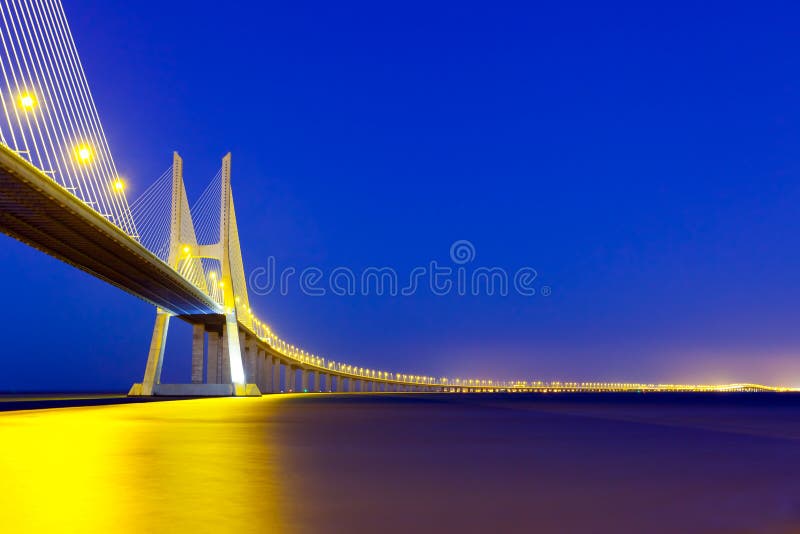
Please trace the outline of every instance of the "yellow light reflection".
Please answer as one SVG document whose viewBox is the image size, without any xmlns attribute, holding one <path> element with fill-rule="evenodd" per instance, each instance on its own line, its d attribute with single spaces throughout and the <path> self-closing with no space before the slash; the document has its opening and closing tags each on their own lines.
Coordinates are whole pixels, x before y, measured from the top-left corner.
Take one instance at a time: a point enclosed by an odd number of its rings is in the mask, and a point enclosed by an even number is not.
<svg viewBox="0 0 800 534">
<path fill-rule="evenodd" d="M 81 145 L 77 147 L 76 152 L 77 159 L 82 163 L 86 163 L 90 162 L 93 156 L 93 152 L 91 148 L 87 145 Z"/>
<path fill-rule="evenodd" d="M 279 407 L 269 400 L 232 398 L 41 410 L 0 413 L 0 509 L 2 513 L 1 532 L 126 532 L 144 524 L 156 525 L 148 530 L 170 530 L 172 524 L 187 532 L 231 531 L 240 532 L 290 532 L 290 526 L 283 517 L 290 500 L 299 498 L 299 493 L 287 490 L 287 474 L 280 472 L 278 441 L 268 438 L 252 440 L 251 428 L 231 425 L 221 440 L 218 429 L 242 413 L 242 403 L 263 403 L 266 415 Z"/>
<path fill-rule="evenodd" d="M 36 103 L 34 96 L 30 93 L 25 93 L 20 96 L 19 101 L 20 107 L 26 110 L 31 110 L 35 107 Z"/>
</svg>

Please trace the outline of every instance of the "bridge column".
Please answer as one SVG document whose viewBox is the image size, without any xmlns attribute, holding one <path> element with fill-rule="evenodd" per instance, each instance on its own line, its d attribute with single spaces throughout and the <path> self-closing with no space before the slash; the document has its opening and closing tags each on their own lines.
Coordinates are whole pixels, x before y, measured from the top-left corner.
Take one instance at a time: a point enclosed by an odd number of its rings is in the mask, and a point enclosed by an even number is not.
<svg viewBox="0 0 800 534">
<path fill-rule="evenodd" d="M 288 392 L 294 392 L 296 388 L 296 372 L 297 368 L 292 366 L 291 364 L 286 364 L 286 388 Z"/>
<path fill-rule="evenodd" d="M 310 376 L 309 381 L 309 391 L 312 392 L 321 391 L 320 384 L 320 376 L 318 370 L 309 371 Z"/>
<path fill-rule="evenodd" d="M 272 381 L 272 356 L 262 349 L 259 356 L 261 363 L 261 383 L 264 388 L 262 391 L 266 393 L 273 393 L 274 391 Z"/>
<path fill-rule="evenodd" d="M 209 384 L 214 384 L 219 383 L 219 368 L 221 356 L 220 354 L 221 348 L 221 337 L 219 333 L 215 331 L 207 331 L 208 337 L 208 357 L 206 373 L 207 377 L 205 381 Z"/>
<path fill-rule="evenodd" d="M 247 341 L 247 336 L 245 332 L 237 328 L 240 350 L 242 354 L 242 361 L 243 369 L 245 376 L 245 382 L 251 382 L 252 372 L 250 365 L 251 361 L 249 357 L 249 347 Z"/>
<path fill-rule="evenodd" d="M 142 385 L 141 394 L 149 396 L 154 394 L 155 386 L 160 383 L 160 378 L 163 361 L 164 349 L 166 341 L 170 315 L 158 309 L 154 328 L 143 381 Z"/>
<path fill-rule="evenodd" d="M 345 390 L 343 377 L 340 375 L 336 375 L 336 391 L 339 392 L 344 392 Z"/>
<path fill-rule="evenodd" d="M 309 391 L 322 391 L 322 388 L 320 386 L 320 378 L 319 371 L 311 371 L 311 380 L 310 387 Z"/>
<path fill-rule="evenodd" d="M 254 375 L 254 382 L 262 393 L 262 395 L 265 391 L 265 386 L 263 378 L 264 376 L 264 351 L 258 346 L 257 339 L 253 346 L 255 356 Z"/>
<path fill-rule="evenodd" d="M 331 390 L 330 383 L 330 375 L 323 373 L 319 373 L 317 380 L 316 387 L 317 385 L 317 391 L 322 392 L 329 391 Z M 325 384 L 324 389 L 322 383 L 324 379 Z"/>
<path fill-rule="evenodd" d="M 245 357 L 245 383 L 255 383 L 257 380 L 256 368 L 257 362 L 257 353 L 256 340 L 254 337 L 247 335 L 244 331 L 239 333 L 241 342 L 240 346 L 244 347 Z"/>
<path fill-rule="evenodd" d="M 221 357 L 219 361 L 218 374 L 218 383 L 229 384 L 231 383 L 230 362 L 230 345 L 228 328 L 227 325 L 223 327 L 222 342 L 222 346 Z"/>
<path fill-rule="evenodd" d="M 279 358 L 272 356 L 272 393 L 281 393 L 280 375 L 281 363 Z"/>
<path fill-rule="evenodd" d="M 309 392 L 309 371 L 301 368 L 300 370 L 301 380 L 301 385 L 300 392 Z"/>
<path fill-rule="evenodd" d="M 348 378 L 349 384 L 349 392 L 355 392 L 359 381 L 351 377 Z"/>
<path fill-rule="evenodd" d="M 204 348 L 205 350 L 205 328 L 203 324 L 193 324 L 192 345 L 192 354 L 191 377 L 191 382 L 194 384 L 201 384 L 203 380 Z"/>
</svg>

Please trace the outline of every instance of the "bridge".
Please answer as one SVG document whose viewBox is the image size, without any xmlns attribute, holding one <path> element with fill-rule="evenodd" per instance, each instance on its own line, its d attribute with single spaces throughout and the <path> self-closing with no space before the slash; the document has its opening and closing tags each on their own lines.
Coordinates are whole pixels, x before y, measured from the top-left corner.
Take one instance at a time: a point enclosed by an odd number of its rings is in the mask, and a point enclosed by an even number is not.
<svg viewBox="0 0 800 534">
<path fill-rule="evenodd" d="M 155 323 L 142 382 L 132 385 L 129 395 L 254 395 L 283 392 L 392 392 L 403 391 L 474 392 L 716 391 L 758 391 L 779 389 L 753 384 L 734 384 L 725 386 L 539 382 L 452 378 L 374 369 L 321 357 L 279 337 L 251 308 L 234 205 L 230 153 L 223 158 L 219 170 L 194 205 L 187 198 L 181 157 L 175 152 L 170 167 L 134 202 L 127 201 L 124 181 L 119 176 L 65 14 L 59 0 L 30 0 L 0 5 L 0 98 L 4 114 L 0 120 L 0 231 L 154 305 Z M 191 375 L 185 384 L 167 384 L 160 381 L 169 324 L 175 318 L 192 324 Z"/>
</svg>

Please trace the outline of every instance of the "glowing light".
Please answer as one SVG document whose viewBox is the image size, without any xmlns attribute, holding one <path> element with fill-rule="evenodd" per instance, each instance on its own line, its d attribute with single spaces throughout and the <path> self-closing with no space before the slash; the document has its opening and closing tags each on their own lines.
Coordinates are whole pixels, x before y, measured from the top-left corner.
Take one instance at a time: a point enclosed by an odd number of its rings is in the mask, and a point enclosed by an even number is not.
<svg viewBox="0 0 800 534">
<path fill-rule="evenodd" d="M 114 181 L 112 185 L 113 185 L 114 190 L 118 192 L 123 192 L 125 188 L 125 184 L 123 180 L 118 178 L 118 179 Z"/>
<path fill-rule="evenodd" d="M 76 150 L 77 159 L 83 163 L 88 163 L 92 159 L 93 153 L 91 147 L 84 145 L 80 145 Z"/>
<path fill-rule="evenodd" d="M 30 110 L 34 108 L 36 104 L 35 100 L 32 94 L 26 93 L 20 96 L 19 103 L 22 108 L 26 110 Z"/>
<path fill-rule="evenodd" d="M 191 249 L 190 248 L 189 246 L 184 246 L 182 250 L 183 250 L 183 253 L 188 255 L 189 254 Z"/>
</svg>

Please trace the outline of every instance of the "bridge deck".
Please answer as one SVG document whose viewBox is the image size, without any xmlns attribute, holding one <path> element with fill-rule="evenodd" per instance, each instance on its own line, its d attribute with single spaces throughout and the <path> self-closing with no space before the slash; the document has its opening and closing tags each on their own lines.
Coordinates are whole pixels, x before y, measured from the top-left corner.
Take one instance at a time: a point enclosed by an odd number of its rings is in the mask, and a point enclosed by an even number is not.
<svg viewBox="0 0 800 534">
<path fill-rule="evenodd" d="M 219 305 L 121 230 L 80 200 L 5 146 L 0 146 L 0 231 L 168 311 L 177 315 L 212 314 L 221 312 Z"/>
</svg>

